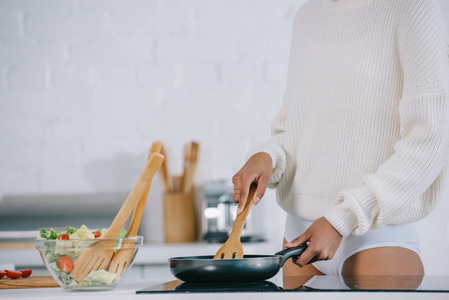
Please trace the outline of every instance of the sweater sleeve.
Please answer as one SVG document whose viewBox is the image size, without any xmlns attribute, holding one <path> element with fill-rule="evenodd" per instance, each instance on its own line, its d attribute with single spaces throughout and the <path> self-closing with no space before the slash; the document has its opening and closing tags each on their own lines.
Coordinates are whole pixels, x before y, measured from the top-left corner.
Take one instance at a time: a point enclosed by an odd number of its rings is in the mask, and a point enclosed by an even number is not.
<svg viewBox="0 0 449 300">
<path fill-rule="evenodd" d="M 257 153 L 264 152 L 270 155 L 272 159 L 273 172 L 268 184 L 268 188 L 276 188 L 282 176 L 285 171 L 286 163 L 286 155 L 283 146 L 284 143 L 285 127 L 287 115 L 287 94 L 284 97 L 284 103 L 281 110 L 277 114 L 272 122 L 271 127 L 272 136 L 269 141 L 257 144 L 252 147 L 247 154 L 247 159 Z"/>
<path fill-rule="evenodd" d="M 268 185 L 269 188 L 276 188 L 281 179 L 283 174 L 284 174 L 287 162 L 286 155 L 284 148 L 284 141 L 286 126 L 290 104 L 290 99 L 291 99 L 289 91 L 291 91 L 294 77 L 296 64 L 294 63 L 298 45 L 298 12 L 297 12 L 294 19 L 293 26 L 289 60 L 287 78 L 286 91 L 283 98 L 283 104 L 281 109 L 275 116 L 271 124 L 271 139 L 268 141 L 254 145 L 248 152 L 246 156 L 248 159 L 256 153 L 264 152 L 269 154 L 272 159 L 273 168 L 273 172 Z"/>
<path fill-rule="evenodd" d="M 326 218 L 342 236 L 365 234 L 370 228 L 376 228 L 393 223 L 403 223 L 418 219 L 413 216 L 422 214 L 413 214 L 410 209 L 414 202 L 418 201 L 439 175 L 448 161 L 449 147 L 449 65 L 447 39 L 444 22 L 436 0 L 404 0 L 399 21 L 397 36 L 399 57 L 404 79 L 403 94 L 399 105 L 400 127 L 401 138 L 395 145 L 393 155 L 378 167 L 374 174 L 367 174 L 362 177 L 363 186 L 357 188 L 341 191 L 337 197 L 335 206 L 325 214 Z"/>
</svg>

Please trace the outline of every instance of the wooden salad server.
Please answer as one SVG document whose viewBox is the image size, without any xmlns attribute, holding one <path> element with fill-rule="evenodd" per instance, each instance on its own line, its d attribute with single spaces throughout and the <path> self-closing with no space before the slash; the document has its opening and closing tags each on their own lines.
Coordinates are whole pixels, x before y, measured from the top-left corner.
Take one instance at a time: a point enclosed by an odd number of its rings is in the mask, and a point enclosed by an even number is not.
<svg viewBox="0 0 449 300">
<path fill-rule="evenodd" d="M 151 156 L 144 170 L 119 211 L 111 225 L 105 234 L 89 247 L 93 249 L 91 249 L 84 251 L 75 262 L 72 274 L 73 278 L 78 282 L 82 281 L 92 270 L 107 269 L 113 256 L 116 239 L 121 229 L 125 224 L 135 207 L 138 201 L 149 187 L 152 179 L 158 169 L 161 165 L 164 159 L 163 155 L 154 152 Z"/>
<path fill-rule="evenodd" d="M 164 159 L 165 158 L 163 163 L 160 169 L 159 170 L 159 174 L 166 193 L 173 192 L 174 192 L 173 181 L 173 180 L 170 174 L 169 169 L 167 156 L 163 146 L 161 146 L 160 154 L 164 155 Z"/>
<path fill-rule="evenodd" d="M 131 263 L 136 249 L 132 246 L 133 242 L 125 240 L 122 245 L 121 249 L 117 250 L 113 258 L 109 267 L 109 272 L 116 274 L 120 277 L 126 269 Z M 125 238 L 136 237 L 137 235 L 142 216 L 146 203 L 151 185 L 151 180 L 150 185 L 144 193 L 138 202 L 133 212 L 131 220 Z M 150 159 L 153 153 L 160 153 L 162 145 L 159 141 L 153 143 L 150 149 L 148 160 Z"/>
<path fill-rule="evenodd" d="M 255 190 L 256 192 L 257 185 L 253 183 L 250 188 L 247 201 L 244 210 L 239 214 L 237 216 L 234 222 L 233 228 L 231 233 L 228 239 L 223 245 L 217 252 L 214 257 L 214 259 L 236 259 L 243 258 L 244 253 L 243 248 L 241 242 L 241 234 L 245 224 L 248 215 L 253 204 Z"/>
</svg>

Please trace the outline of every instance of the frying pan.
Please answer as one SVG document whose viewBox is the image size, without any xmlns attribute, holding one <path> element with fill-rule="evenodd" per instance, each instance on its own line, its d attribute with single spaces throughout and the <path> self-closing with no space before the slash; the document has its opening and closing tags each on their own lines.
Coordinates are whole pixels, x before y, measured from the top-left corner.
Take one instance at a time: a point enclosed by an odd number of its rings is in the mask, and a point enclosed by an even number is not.
<svg viewBox="0 0 449 300">
<path fill-rule="evenodd" d="M 251 281 L 264 280 L 272 277 L 277 274 L 280 269 L 289 258 L 301 255 L 306 249 L 307 245 L 297 247 L 283 250 L 278 252 L 273 255 L 246 255 L 241 259 L 213 259 L 213 256 L 207 256 L 174 257 L 169 259 L 171 272 L 177 278 L 184 281 Z"/>
</svg>

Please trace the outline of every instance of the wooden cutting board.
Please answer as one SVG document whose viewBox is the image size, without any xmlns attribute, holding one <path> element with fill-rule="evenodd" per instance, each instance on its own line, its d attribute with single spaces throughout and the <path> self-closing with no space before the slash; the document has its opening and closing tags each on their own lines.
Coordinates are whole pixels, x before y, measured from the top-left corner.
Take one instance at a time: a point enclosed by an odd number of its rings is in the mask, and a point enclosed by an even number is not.
<svg viewBox="0 0 449 300">
<path fill-rule="evenodd" d="M 32 275 L 27 278 L 12 279 L 5 277 L 0 280 L 0 289 L 15 289 L 36 288 L 43 288 L 60 287 L 58 283 L 55 281 L 51 275 Z"/>
</svg>

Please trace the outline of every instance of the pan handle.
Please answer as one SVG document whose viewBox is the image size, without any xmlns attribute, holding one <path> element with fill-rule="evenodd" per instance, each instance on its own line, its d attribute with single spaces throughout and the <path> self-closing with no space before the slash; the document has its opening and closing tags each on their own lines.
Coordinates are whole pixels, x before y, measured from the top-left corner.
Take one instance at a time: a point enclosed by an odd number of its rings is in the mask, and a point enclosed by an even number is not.
<svg viewBox="0 0 449 300">
<path fill-rule="evenodd" d="M 303 245 L 301 246 L 296 247 L 292 248 L 289 248 L 276 252 L 275 255 L 280 255 L 282 256 L 282 260 L 281 265 L 282 267 L 286 261 L 290 258 L 292 257 L 299 256 L 307 249 L 307 245 Z"/>
</svg>

